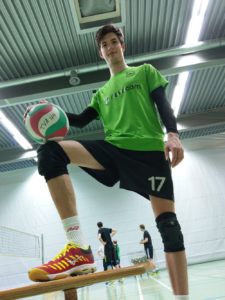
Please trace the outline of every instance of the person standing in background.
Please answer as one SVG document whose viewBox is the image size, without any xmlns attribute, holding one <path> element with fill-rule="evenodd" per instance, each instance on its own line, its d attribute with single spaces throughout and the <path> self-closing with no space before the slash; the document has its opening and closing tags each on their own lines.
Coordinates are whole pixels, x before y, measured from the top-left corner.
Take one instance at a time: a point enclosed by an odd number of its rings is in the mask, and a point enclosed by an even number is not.
<svg viewBox="0 0 225 300">
<path fill-rule="evenodd" d="M 117 230 L 115 229 L 103 227 L 103 223 L 101 221 L 97 223 L 98 229 L 99 227 L 98 234 L 98 238 L 104 247 L 104 252 L 106 263 L 107 269 L 111 269 L 116 268 L 116 257 L 114 249 L 114 246 L 111 237 L 112 237 L 116 234 Z"/>
<path fill-rule="evenodd" d="M 113 240 L 114 249 L 116 261 L 116 267 L 118 268 L 122 267 L 120 265 L 120 248 L 117 241 L 115 240 Z"/>
<path fill-rule="evenodd" d="M 103 270 L 106 271 L 107 270 L 107 266 L 104 252 L 104 247 L 105 246 L 101 245 L 98 250 L 97 253 L 97 254 L 102 260 L 103 266 Z"/>
<path fill-rule="evenodd" d="M 143 238 L 139 243 L 144 245 L 144 249 L 148 260 L 150 263 L 152 267 L 152 272 L 156 272 L 157 271 L 156 266 L 153 260 L 153 246 L 151 237 L 149 232 L 145 229 L 145 225 L 143 224 L 139 225 L 139 227 L 143 234 Z"/>
</svg>

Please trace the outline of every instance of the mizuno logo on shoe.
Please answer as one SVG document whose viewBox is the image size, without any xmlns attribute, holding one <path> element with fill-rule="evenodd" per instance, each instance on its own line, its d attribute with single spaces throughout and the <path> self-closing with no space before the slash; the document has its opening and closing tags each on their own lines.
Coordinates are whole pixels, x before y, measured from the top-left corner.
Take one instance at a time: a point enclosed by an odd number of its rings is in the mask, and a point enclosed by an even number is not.
<svg viewBox="0 0 225 300">
<path fill-rule="evenodd" d="M 67 260 L 68 264 L 69 262 L 70 264 L 75 266 L 78 260 L 79 259 L 75 260 Z"/>
<path fill-rule="evenodd" d="M 82 256 L 79 256 L 73 259 L 66 258 L 66 261 L 72 265 L 76 265 L 77 262 L 88 262 L 89 261 L 86 257 Z"/>
</svg>

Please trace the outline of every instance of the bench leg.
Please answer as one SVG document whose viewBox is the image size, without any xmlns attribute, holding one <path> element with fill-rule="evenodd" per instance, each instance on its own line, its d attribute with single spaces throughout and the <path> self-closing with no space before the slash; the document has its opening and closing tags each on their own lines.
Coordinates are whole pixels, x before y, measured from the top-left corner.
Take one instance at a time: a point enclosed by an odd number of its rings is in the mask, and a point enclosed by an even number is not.
<svg viewBox="0 0 225 300">
<path fill-rule="evenodd" d="M 73 288 L 72 289 L 64 290 L 64 296 L 65 300 L 78 300 L 77 291 L 77 289 Z"/>
</svg>

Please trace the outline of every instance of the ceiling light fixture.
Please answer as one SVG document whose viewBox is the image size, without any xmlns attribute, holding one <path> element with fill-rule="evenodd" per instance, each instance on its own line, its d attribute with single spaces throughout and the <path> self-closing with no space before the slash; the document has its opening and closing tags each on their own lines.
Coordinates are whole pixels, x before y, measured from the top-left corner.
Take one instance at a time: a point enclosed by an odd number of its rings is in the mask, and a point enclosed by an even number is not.
<svg viewBox="0 0 225 300">
<path fill-rule="evenodd" d="M 200 34 L 206 11 L 208 4 L 208 0 L 195 0 L 193 7 L 192 14 L 189 24 L 185 41 L 185 46 L 187 45 L 189 46 L 195 44 L 199 39 Z M 177 84 L 174 90 L 171 105 L 174 110 L 174 115 L 177 116 L 179 111 L 180 105 L 183 98 L 184 93 L 186 84 L 188 79 L 189 72 L 184 72 L 180 74 L 179 73 Z"/>
<path fill-rule="evenodd" d="M 182 100 L 185 89 L 186 83 L 188 78 L 189 72 L 184 72 L 179 74 L 178 81 L 173 93 L 173 95 L 171 105 L 174 111 L 174 115 L 176 116 L 178 115 L 179 107 L 180 109 L 180 104 Z"/>
<path fill-rule="evenodd" d="M 0 111 L 0 122 L 5 128 L 12 136 L 22 148 L 26 150 L 34 148 L 32 146 L 27 140 L 19 131 L 10 120 L 6 117 L 2 111 Z"/>
<path fill-rule="evenodd" d="M 185 41 L 185 45 L 188 45 L 195 44 L 199 39 L 200 34 L 206 11 L 208 4 L 208 0 L 195 0 L 192 12 L 191 20 L 190 20 L 188 29 Z"/>
</svg>

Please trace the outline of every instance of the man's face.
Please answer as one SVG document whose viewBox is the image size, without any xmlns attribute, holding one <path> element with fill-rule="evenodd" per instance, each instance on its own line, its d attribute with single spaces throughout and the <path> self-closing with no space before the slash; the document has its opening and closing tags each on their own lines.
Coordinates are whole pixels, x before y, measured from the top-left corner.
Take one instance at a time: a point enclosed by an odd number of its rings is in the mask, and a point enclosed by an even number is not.
<svg viewBox="0 0 225 300">
<path fill-rule="evenodd" d="M 121 44 L 116 34 L 112 33 L 107 33 L 103 38 L 100 45 L 100 57 L 104 59 L 109 65 L 114 65 L 120 63 L 124 61 L 124 57 L 123 53 L 125 49 L 125 48 L 124 44 Z"/>
</svg>

